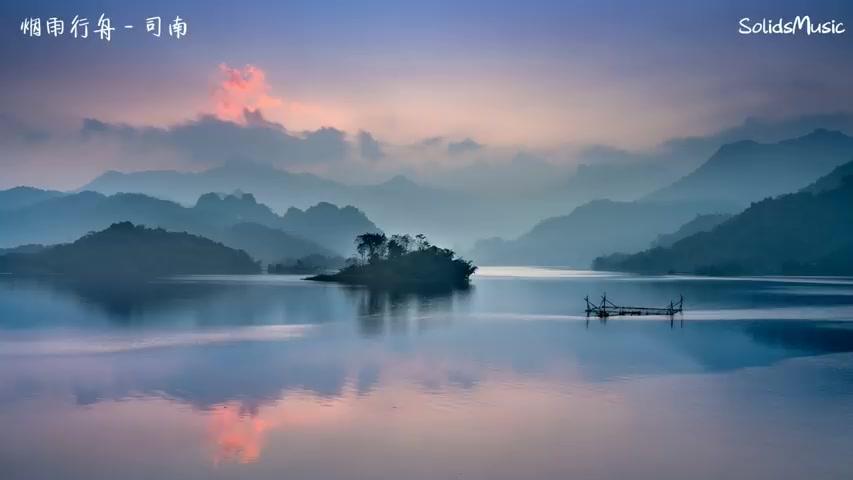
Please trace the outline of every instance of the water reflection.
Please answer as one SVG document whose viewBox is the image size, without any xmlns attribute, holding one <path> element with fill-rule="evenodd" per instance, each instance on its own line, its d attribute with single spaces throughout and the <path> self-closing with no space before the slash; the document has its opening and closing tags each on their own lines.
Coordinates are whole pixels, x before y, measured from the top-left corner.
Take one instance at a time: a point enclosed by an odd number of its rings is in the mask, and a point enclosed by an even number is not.
<svg viewBox="0 0 853 480">
<path fill-rule="evenodd" d="M 819 467 L 831 477 L 847 472 L 842 462 L 853 442 L 843 419 L 853 419 L 853 335 L 850 284 L 809 282 L 638 279 L 616 276 L 550 274 L 543 278 L 513 277 L 504 271 L 494 277 L 478 277 L 471 290 L 436 294 L 405 294 L 314 284 L 287 277 L 225 277 L 183 278 L 130 289 L 96 290 L 54 282 L 13 279 L 0 280 L 0 423 L 0 478 L 111 478 L 120 470 L 123 478 L 455 478 L 731 478 L 721 465 L 739 464 L 744 455 L 757 460 L 749 478 L 795 478 Z M 671 297 L 683 292 L 689 301 L 684 323 L 663 318 L 596 320 L 588 324 L 580 309 L 581 294 L 605 291 L 627 301 Z M 797 465 L 776 468 L 790 449 L 801 449 Z M 812 446 L 831 436 L 834 445 L 818 452 Z"/>
<path fill-rule="evenodd" d="M 404 333 L 410 328 L 422 329 L 447 323 L 453 317 L 445 314 L 452 312 L 458 312 L 464 309 L 472 292 L 472 287 L 448 290 L 416 292 L 352 287 L 341 287 L 343 291 L 356 307 L 361 334 L 369 336 L 390 332 Z"/>
</svg>

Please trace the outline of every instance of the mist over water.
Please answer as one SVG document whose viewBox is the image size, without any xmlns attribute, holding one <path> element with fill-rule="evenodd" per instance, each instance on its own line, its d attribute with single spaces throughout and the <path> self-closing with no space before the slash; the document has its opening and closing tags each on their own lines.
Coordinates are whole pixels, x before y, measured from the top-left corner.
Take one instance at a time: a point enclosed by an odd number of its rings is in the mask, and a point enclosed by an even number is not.
<svg viewBox="0 0 853 480">
<path fill-rule="evenodd" d="M 0 277 L 0 445 L 0 475 L 4 478 L 283 478 L 695 478 L 843 478 L 853 471 L 848 453 L 853 441 L 849 427 L 853 414 L 853 278 L 748 278 L 652 277 L 555 269 L 497 267 L 481 269 L 468 290 L 436 295 L 396 294 L 307 282 L 291 276 L 224 276 L 186 277 L 134 285 L 95 285 L 69 281 Z M 586 319 L 582 297 L 606 294 L 618 303 L 658 305 L 684 294 L 687 312 L 672 319 L 662 317 Z"/>
</svg>

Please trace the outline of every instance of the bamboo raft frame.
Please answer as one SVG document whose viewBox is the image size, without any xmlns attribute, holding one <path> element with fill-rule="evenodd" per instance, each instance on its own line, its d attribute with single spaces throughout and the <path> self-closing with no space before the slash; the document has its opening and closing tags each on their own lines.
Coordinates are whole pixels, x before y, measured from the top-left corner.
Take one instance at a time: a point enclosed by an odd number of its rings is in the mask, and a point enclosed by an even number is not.
<svg viewBox="0 0 853 480">
<path fill-rule="evenodd" d="M 590 303 L 588 295 L 584 298 L 586 303 L 586 308 L 585 312 L 588 317 L 593 315 L 603 319 L 613 316 L 667 316 L 672 317 L 676 314 L 683 313 L 683 296 L 680 297 L 678 302 L 670 301 L 669 305 L 661 308 L 651 307 L 620 306 L 607 299 L 606 292 L 602 297 L 600 304 Z"/>
</svg>

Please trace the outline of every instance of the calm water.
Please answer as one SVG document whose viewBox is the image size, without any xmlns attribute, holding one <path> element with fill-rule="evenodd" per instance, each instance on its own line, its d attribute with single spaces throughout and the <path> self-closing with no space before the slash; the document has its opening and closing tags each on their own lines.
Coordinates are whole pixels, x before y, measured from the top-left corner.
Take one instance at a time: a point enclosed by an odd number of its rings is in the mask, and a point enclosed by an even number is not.
<svg viewBox="0 0 853 480">
<path fill-rule="evenodd" d="M 429 296 L 390 295 L 272 276 L 183 278 L 140 286 L 96 286 L 0 277 L 0 479 L 150 479 L 154 478 L 331 479 L 853 479 L 853 279 L 773 278 L 727 280 L 677 277 L 637 277 L 554 270 L 484 268 L 469 291 Z M 604 293 L 621 303 L 663 304 L 683 293 L 688 311 L 680 318 L 611 319 L 604 323 L 581 316 L 584 296 Z"/>
</svg>

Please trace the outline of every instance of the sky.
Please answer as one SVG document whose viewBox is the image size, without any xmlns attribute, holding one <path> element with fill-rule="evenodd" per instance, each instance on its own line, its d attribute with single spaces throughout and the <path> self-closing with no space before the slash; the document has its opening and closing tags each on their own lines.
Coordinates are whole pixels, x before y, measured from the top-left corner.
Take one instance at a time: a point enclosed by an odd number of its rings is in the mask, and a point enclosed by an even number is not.
<svg viewBox="0 0 853 480">
<path fill-rule="evenodd" d="M 284 161 L 281 166 L 320 173 L 338 170 L 368 180 L 384 172 L 450 167 L 488 155 L 506 163 L 520 152 L 534 152 L 559 163 L 566 149 L 599 144 L 629 150 L 651 149 L 670 138 L 710 134 L 753 117 L 778 118 L 853 110 L 853 91 L 848 87 L 853 69 L 853 3 L 842 1 L 795 2 L 787 1 L 454 1 L 446 2 L 366 1 L 335 2 L 313 1 L 40 1 L 4 2 L 0 9 L 0 149 L 1 186 L 43 179 L 47 167 L 59 173 L 44 182 L 64 188 L 102 169 L 199 168 L 204 162 L 188 161 L 174 130 L 217 119 L 247 129 L 275 129 L 288 134 L 273 143 L 292 145 L 310 132 L 317 138 L 296 149 L 305 159 Z M 850 32 L 839 35 L 738 35 L 738 20 L 798 16 L 850 22 Z M 67 31 L 59 38 L 24 36 L 19 27 L 25 17 L 63 18 Z M 73 16 L 87 17 L 92 31 L 102 12 L 117 27 L 108 43 L 90 31 L 90 39 L 71 38 L 69 30 Z M 154 37 L 144 31 L 145 18 L 159 15 L 165 23 L 180 15 L 189 28 L 185 38 Z M 338 150 L 355 159 L 348 169 L 335 169 L 311 156 L 319 143 L 325 159 Z M 276 150 L 260 149 L 259 154 L 278 155 Z M 91 134 L 82 144 L 74 135 Z M 343 142 L 340 149 L 323 142 Z M 91 144 L 93 130 L 101 141 Z M 285 148 L 279 155 L 296 155 Z"/>
</svg>

